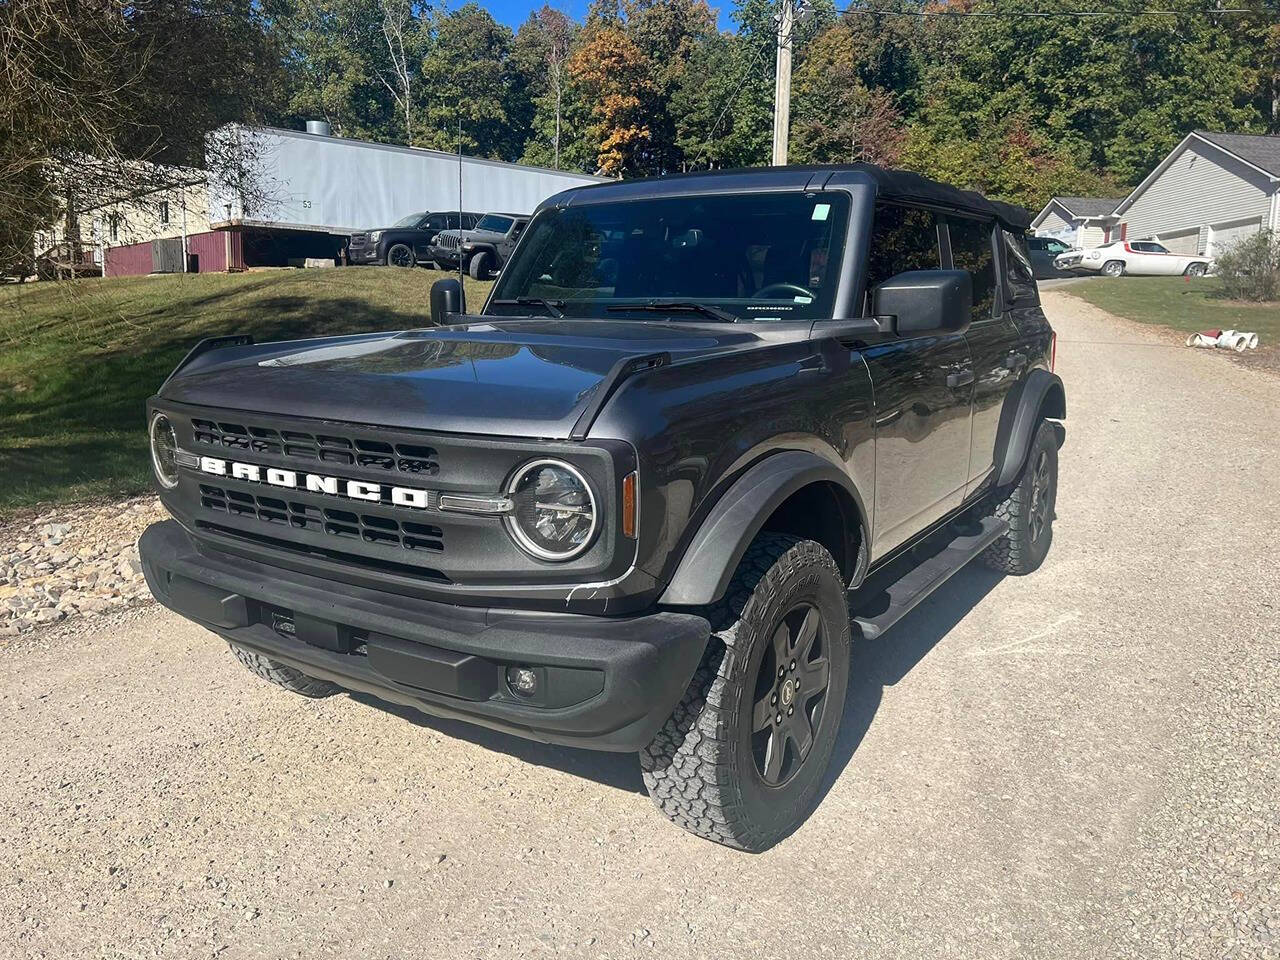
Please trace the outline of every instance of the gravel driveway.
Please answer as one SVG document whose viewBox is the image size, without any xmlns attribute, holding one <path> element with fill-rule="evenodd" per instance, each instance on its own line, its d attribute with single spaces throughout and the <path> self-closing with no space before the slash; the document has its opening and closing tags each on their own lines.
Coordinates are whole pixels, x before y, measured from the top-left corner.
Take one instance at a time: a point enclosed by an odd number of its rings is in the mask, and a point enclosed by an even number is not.
<svg viewBox="0 0 1280 960">
<path fill-rule="evenodd" d="M 62 624 L 4 641 L 0 669 L 0 956 L 61 958 L 673 956 L 686 957 L 1280 957 L 1280 676 L 1277 631 L 1280 608 L 1280 383 L 1212 355 L 1179 348 L 1057 292 L 1047 293 L 1070 410 L 1054 548 L 1040 573 L 1018 580 L 968 568 L 879 642 L 863 642 L 855 653 L 846 720 L 828 795 L 806 827 L 769 853 L 752 857 L 699 841 L 670 826 L 649 806 L 634 758 L 546 747 L 341 696 L 318 702 L 297 699 L 250 676 L 212 636 L 152 606 Z"/>
</svg>

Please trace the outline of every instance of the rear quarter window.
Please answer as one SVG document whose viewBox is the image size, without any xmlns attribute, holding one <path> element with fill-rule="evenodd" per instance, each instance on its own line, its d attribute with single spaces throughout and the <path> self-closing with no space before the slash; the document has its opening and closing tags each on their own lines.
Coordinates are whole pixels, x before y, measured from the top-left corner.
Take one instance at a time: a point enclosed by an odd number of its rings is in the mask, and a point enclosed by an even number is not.
<svg viewBox="0 0 1280 960">
<path fill-rule="evenodd" d="M 994 222 L 955 217 L 950 217 L 948 222 L 953 268 L 965 270 L 971 274 L 973 289 L 972 321 L 977 322 L 992 318 L 996 286 L 996 269 L 993 239 Z"/>
</svg>

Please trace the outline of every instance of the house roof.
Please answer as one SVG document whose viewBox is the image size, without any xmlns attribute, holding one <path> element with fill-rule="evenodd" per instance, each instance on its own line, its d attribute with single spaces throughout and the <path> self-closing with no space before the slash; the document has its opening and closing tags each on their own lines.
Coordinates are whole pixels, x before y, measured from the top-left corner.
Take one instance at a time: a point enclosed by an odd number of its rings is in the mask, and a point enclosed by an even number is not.
<svg viewBox="0 0 1280 960">
<path fill-rule="evenodd" d="M 1280 176 L 1280 136 L 1231 133 L 1221 133 L 1197 130 L 1194 135 L 1209 142 L 1234 155 L 1245 162 L 1273 176 Z"/>
<path fill-rule="evenodd" d="M 1075 216 L 1083 218 L 1095 218 L 1109 216 L 1123 198 L 1119 197 L 1109 198 L 1061 196 L 1055 196 L 1053 199 Z"/>
<path fill-rule="evenodd" d="M 1198 140 L 1233 156 L 1243 163 L 1270 178 L 1273 182 L 1280 178 L 1280 136 L 1222 133 L 1206 131 L 1194 131 L 1186 136 L 1116 208 L 1115 215 L 1123 214 L 1149 185 L 1163 173 L 1193 140 Z"/>
<path fill-rule="evenodd" d="M 1052 208 L 1056 206 L 1062 209 L 1073 219 L 1108 219 L 1122 198 L 1073 197 L 1067 196 L 1053 196 L 1034 218 L 1031 224 L 1032 228 L 1038 228 L 1046 218 Z"/>
</svg>

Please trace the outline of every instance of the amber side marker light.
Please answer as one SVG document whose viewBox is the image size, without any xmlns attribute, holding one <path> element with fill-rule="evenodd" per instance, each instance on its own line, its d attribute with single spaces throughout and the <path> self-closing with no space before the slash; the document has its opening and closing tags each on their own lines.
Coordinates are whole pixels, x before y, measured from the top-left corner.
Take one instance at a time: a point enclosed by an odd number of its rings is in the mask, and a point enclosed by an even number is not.
<svg viewBox="0 0 1280 960">
<path fill-rule="evenodd" d="M 624 476 L 622 484 L 622 532 L 627 538 L 635 539 L 636 533 L 636 484 L 637 480 L 636 473 L 632 472 Z"/>
</svg>

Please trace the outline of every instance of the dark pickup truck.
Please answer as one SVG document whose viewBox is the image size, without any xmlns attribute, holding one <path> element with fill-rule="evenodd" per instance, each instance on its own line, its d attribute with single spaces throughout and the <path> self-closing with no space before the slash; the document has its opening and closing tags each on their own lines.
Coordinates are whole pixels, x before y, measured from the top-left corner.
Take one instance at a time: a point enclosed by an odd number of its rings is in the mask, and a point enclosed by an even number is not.
<svg viewBox="0 0 1280 960">
<path fill-rule="evenodd" d="M 253 673 L 307 697 L 352 690 L 546 742 L 639 753 L 644 781 L 661 811 L 690 832 L 743 850 L 762 850 L 796 829 L 818 801 L 845 707 L 852 644 L 878 637 L 972 558 L 1014 576 L 1037 570 L 1050 546 L 1066 397 L 1023 237 L 1027 212 L 909 174 L 854 165 L 719 172 L 590 186 L 557 195 L 541 205 L 482 309 L 469 314 L 456 278 L 438 280 L 430 294 L 434 328 L 264 344 L 236 335 L 198 344 L 148 403 L 151 452 L 160 497 L 174 519 L 150 526 L 139 544 L 149 586 L 159 601 L 222 636 Z"/>
<path fill-rule="evenodd" d="M 410 214 L 388 227 L 352 234 L 348 242 L 348 259 L 353 264 L 384 264 L 388 266 L 411 267 L 432 262 L 430 248 L 439 233 L 444 230 L 470 229 L 481 218 L 477 214 L 465 212 L 460 213 L 426 212 Z"/>
</svg>

